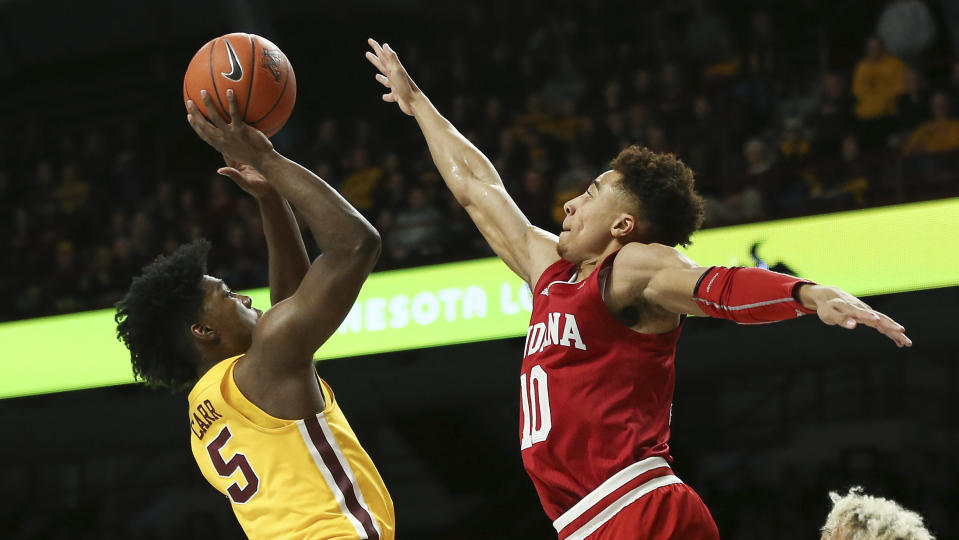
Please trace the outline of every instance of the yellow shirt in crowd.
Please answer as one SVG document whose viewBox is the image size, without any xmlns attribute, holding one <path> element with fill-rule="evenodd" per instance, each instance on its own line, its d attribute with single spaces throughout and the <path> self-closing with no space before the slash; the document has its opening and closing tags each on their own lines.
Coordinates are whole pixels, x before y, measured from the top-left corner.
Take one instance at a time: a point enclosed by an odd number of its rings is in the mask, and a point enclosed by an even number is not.
<svg viewBox="0 0 959 540">
<path fill-rule="evenodd" d="M 857 65 L 854 72 L 852 90 L 857 99 L 855 114 L 861 119 L 867 120 L 895 114 L 897 97 L 904 92 L 904 78 L 905 64 L 893 55 L 886 54 L 876 63 L 863 59 Z"/>
<path fill-rule="evenodd" d="M 959 149 L 959 120 L 953 119 L 944 119 L 928 121 L 918 126 L 909 137 L 903 148 L 903 152 L 907 154 L 913 154 L 947 152 Z"/>
</svg>

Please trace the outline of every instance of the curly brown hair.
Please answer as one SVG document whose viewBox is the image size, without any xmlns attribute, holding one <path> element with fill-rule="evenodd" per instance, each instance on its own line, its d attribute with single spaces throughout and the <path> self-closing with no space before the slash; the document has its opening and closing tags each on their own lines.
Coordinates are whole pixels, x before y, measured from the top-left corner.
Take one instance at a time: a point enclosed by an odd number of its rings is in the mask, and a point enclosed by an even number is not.
<svg viewBox="0 0 959 540">
<path fill-rule="evenodd" d="M 704 199 L 694 190 L 694 172 L 673 154 L 661 154 L 637 145 L 631 145 L 620 152 L 611 162 L 611 167 L 623 176 L 620 186 L 625 192 L 632 196 L 639 207 L 641 216 L 648 225 L 643 241 L 649 243 L 659 243 L 669 246 L 690 245 L 690 236 L 701 226 L 704 216 Z"/>
<path fill-rule="evenodd" d="M 197 379 L 196 367 L 199 360 L 199 352 L 191 339 L 190 327 L 200 316 L 204 299 L 202 284 L 210 242 L 200 239 L 179 247 L 173 254 L 159 257 L 143 269 L 142 274 L 134 278 L 128 292 L 116 305 L 117 338 L 129 349 L 134 376 L 151 387 L 168 389 L 173 392 L 187 391 Z"/>
</svg>

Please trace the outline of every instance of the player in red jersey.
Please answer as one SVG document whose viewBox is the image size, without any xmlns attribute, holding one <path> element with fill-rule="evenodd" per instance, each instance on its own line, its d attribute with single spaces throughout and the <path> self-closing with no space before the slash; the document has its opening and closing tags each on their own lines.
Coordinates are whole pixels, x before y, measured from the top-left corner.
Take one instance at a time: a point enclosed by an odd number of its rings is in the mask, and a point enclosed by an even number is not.
<svg viewBox="0 0 959 540">
<path fill-rule="evenodd" d="M 860 324 L 874 327 L 901 347 L 911 345 L 902 326 L 841 290 L 756 268 L 700 267 L 671 246 L 685 245 L 701 223 L 703 202 L 693 188 L 693 173 L 674 156 L 634 146 L 623 150 L 583 194 L 566 203 L 563 230 L 559 237 L 531 225 L 508 194 L 492 163 L 442 117 L 410 77 L 391 48 L 371 40 L 367 58 L 381 72 L 375 76 L 390 91 L 382 97 L 416 119 L 444 181 L 497 254 L 533 288 L 533 311 L 525 345 L 520 384 L 522 397 L 520 440 L 524 465 L 560 538 L 623 539 L 718 539 L 716 524 L 697 494 L 672 473 L 668 446 L 670 409 L 673 395 L 675 346 L 686 314 L 726 318 L 742 323 L 775 322 L 814 312 L 827 324 L 853 328 Z"/>
</svg>

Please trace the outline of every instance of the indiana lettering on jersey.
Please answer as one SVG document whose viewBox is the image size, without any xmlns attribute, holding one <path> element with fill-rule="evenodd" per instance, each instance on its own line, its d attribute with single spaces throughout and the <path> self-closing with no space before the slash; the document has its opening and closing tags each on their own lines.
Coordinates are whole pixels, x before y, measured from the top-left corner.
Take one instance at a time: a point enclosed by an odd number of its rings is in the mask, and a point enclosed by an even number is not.
<svg viewBox="0 0 959 540">
<path fill-rule="evenodd" d="M 582 338 L 574 315 L 567 313 L 560 313 L 552 312 L 548 313 L 546 322 L 538 322 L 529 326 L 524 351 L 524 357 L 540 352 L 550 346 L 561 346 L 583 350 L 588 350 Z"/>
</svg>

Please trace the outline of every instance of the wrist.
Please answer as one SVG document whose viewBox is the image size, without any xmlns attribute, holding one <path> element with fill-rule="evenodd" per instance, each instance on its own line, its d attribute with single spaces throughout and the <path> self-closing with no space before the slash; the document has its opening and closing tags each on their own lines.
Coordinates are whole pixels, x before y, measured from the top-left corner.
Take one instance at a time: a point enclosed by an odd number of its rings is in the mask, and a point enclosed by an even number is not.
<svg viewBox="0 0 959 540">
<path fill-rule="evenodd" d="M 408 102 L 409 105 L 414 117 L 415 117 L 422 113 L 432 109 L 432 105 L 430 101 L 423 92 L 415 88 L 411 93 Z"/>
<path fill-rule="evenodd" d="M 818 309 L 818 306 L 821 299 L 821 294 L 824 287 L 813 283 L 799 283 L 795 292 L 794 297 L 804 308 L 814 311 Z"/>
<path fill-rule="evenodd" d="M 256 194 L 255 197 L 261 207 L 274 205 L 282 201 L 282 197 L 276 189 L 271 186 Z"/>
<path fill-rule="evenodd" d="M 251 160 L 250 164 L 268 178 L 270 177 L 269 170 L 279 165 L 284 159 L 282 155 L 274 149 L 271 150 L 260 155 L 255 160 Z"/>
</svg>

